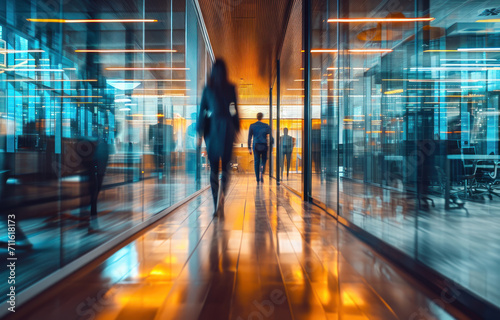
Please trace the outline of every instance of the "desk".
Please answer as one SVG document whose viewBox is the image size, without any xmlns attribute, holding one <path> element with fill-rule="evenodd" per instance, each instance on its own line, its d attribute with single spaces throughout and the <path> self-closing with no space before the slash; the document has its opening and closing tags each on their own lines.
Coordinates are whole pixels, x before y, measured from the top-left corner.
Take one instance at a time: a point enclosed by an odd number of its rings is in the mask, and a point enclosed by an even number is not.
<svg viewBox="0 0 500 320">
<path fill-rule="evenodd" d="M 446 176 L 445 199 L 445 209 L 450 209 L 450 188 L 451 190 L 450 181 L 450 160 L 467 160 L 474 161 L 474 165 L 475 164 L 480 161 L 492 161 L 496 165 L 500 164 L 500 155 L 478 155 L 468 154 L 464 155 L 460 154 L 453 154 L 451 155 L 447 155 L 446 168 Z"/>
</svg>

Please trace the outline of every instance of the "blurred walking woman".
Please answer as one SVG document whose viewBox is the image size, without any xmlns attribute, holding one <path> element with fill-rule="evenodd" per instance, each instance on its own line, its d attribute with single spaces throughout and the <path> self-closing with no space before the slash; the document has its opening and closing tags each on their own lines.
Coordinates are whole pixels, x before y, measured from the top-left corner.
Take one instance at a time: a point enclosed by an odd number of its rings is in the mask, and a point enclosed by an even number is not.
<svg viewBox="0 0 500 320">
<path fill-rule="evenodd" d="M 201 137 L 204 137 L 211 169 L 210 180 L 215 210 L 214 215 L 223 214 L 224 202 L 224 195 L 227 190 L 228 185 L 229 173 L 228 167 L 231 160 L 234 140 L 236 135 L 240 129 L 240 125 L 238 112 L 236 91 L 234 85 L 228 82 L 226 65 L 223 60 L 217 59 L 213 66 L 209 82 L 203 92 L 197 124 L 197 130 L 199 135 L 198 144 L 201 145 Z M 220 193 L 219 190 L 219 161 L 222 161 L 222 183 Z"/>
</svg>

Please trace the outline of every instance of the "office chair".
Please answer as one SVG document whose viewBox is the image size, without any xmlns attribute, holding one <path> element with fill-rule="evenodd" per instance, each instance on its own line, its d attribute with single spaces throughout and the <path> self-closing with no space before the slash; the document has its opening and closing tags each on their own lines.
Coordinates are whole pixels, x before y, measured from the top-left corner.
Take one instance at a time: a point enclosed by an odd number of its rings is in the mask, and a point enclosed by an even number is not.
<svg viewBox="0 0 500 320">
<path fill-rule="evenodd" d="M 451 192 L 450 190 L 450 198 L 446 201 L 449 201 L 450 208 L 453 209 L 460 209 L 464 208 L 465 204 L 466 203 L 462 200 L 458 198 L 457 193 L 462 191 L 455 192 Z M 438 186 L 442 189 L 440 190 L 445 190 L 446 188 L 446 184 L 448 183 L 448 179 L 449 179 L 445 172 L 441 167 L 435 165 L 435 169 L 438 175 Z M 451 184 L 450 187 L 451 189 Z"/>
<path fill-rule="evenodd" d="M 500 193 L 494 192 L 500 187 L 500 183 L 499 168 L 500 164 L 498 162 L 490 161 L 478 161 L 477 164 L 476 174 L 476 178 L 475 196 L 482 196 L 486 195 L 491 201 L 494 196 L 500 197 Z"/>
<path fill-rule="evenodd" d="M 477 164 L 475 160 L 468 160 L 462 159 L 462 170 L 463 168 L 462 174 L 458 177 L 464 182 L 464 198 L 474 198 L 474 191 L 473 189 L 475 182 L 477 168 Z M 470 147 L 468 148 L 461 148 L 461 155 L 476 155 L 475 147 Z"/>
</svg>

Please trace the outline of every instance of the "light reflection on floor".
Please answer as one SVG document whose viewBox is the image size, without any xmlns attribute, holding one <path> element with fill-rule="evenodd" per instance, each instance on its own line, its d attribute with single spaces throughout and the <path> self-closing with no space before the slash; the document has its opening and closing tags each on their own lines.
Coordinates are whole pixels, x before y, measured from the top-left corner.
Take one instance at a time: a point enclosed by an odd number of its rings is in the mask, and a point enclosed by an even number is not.
<svg viewBox="0 0 500 320">
<path fill-rule="evenodd" d="M 445 210 L 443 198 L 436 195 L 429 196 L 435 202 L 435 208 L 431 205 L 427 208 L 423 206 L 419 209 L 415 196 L 378 187 L 347 180 L 341 180 L 339 200 L 343 210 L 343 216 L 353 223 L 412 257 L 417 259 L 496 305 L 500 305 L 500 287 L 496 284 L 500 283 L 500 257 L 498 253 L 500 249 L 500 218 L 497 207 L 500 202 L 496 199 L 479 202 L 467 202 L 464 209 Z M 313 174 L 313 196 L 336 208 L 336 182 L 321 180 L 319 175 Z"/>
<path fill-rule="evenodd" d="M 320 210 L 305 203 L 285 189 L 267 183 L 257 186 L 250 175 L 235 176 L 226 204 L 225 216 L 212 219 L 213 207 L 206 193 L 169 215 L 156 227 L 113 255 L 89 273 L 66 281 L 66 286 L 56 289 L 49 300 L 31 304 L 32 309 L 23 314 L 23 319 L 39 319 L 42 314 L 45 319 L 81 319 L 91 315 L 95 319 L 299 319 L 406 319 L 419 316 L 419 310 L 426 310 L 431 319 L 453 319 L 446 311 L 436 307 L 430 299 L 440 297 L 428 297 L 395 268 L 337 224 L 335 220 Z"/>
</svg>

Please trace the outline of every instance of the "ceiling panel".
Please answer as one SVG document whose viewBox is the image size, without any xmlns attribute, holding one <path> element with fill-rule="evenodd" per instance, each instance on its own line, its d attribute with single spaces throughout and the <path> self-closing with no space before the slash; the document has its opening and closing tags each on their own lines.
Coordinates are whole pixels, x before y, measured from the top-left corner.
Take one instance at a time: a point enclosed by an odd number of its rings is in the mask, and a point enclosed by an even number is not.
<svg viewBox="0 0 500 320">
<path fill-rule="evenodd" d="M 215 56 L 223 58 L 227 62 L 230 79 L 237 85 L 241 104 L 268 104 L 269 92 L 275 72 L 276 65 L 275 61 L 280 43 L 283 38 L 287 13 L 293 0 L 199 0 L 201 9 Z"/>
</svg>

